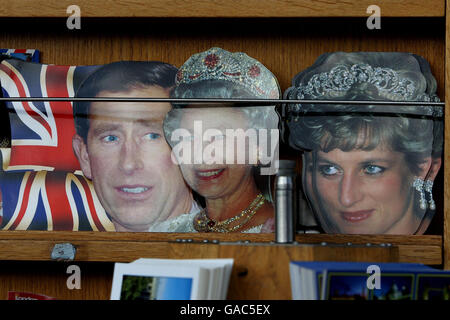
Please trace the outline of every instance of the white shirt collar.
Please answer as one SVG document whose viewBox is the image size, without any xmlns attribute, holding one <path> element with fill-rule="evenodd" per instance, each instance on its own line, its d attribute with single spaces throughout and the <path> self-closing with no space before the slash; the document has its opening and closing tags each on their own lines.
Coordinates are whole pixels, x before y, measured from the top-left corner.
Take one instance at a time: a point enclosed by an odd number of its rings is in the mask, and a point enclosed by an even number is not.
<svg viewBox="0 0 450 320">
<path fill-rule="evenodd" d="M 189 212 L 181 215 L 172 219 L 167 220 L 160 222 L 155 223 L 149 228 L 148 232 L 197 232 L 193 227 L 192 223 L 193 219 L 198 212 L 200 212 L 201 208 L 196 201 L 193 201 Z"/>
</svg>

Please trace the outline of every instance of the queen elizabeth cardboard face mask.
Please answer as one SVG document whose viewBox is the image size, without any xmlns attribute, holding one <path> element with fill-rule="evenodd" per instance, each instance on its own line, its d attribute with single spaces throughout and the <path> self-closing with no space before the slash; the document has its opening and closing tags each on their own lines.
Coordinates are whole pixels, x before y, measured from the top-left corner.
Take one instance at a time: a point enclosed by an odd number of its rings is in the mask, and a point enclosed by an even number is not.
<svg viewBox="0 0 450 320">
<path fill-rule="evenodd" d="M 439 109 L 428 106 L 333 105 L 320 104 L 286 105 L 287 116 L 286 125 L 289 130 L 288 144 L 303 151 L 303 186 L 308 200 L 323 229 L 328 233 L 361 234 L 412 234 L 423 233 L 428 226 L 436 208 L 431 187 L 441 165 L 442 139 L 442 125 L 437 118 Z M 317 63 L 294 78 L 292 87 L 285 92 L 286 99 L 351 100 L 420 101 L 438 101 L 435 91 L 436 83 L 424 59 L 407 53 L 338 53 L 323 55 Z"/>
<path fill-rule="evenodd" d="M 179 69 L 176 79 L 176 84 L 171 94 L 173 98 L 201 99 L 206 98 L 217 100 L 206 103 L 197 103 L 173 104 L 173 108 L 167 115 L 164 122 L 164 132 L 166 139 L 172 148 L 172 158 L 179 166 L 188 185 L 202 197 L 205 203 L 205 210 L 196 220 L 195 228 L 199 231 L 226 232 L 240 231 L 251 232 L 258 232 L 267 221 L 273 218 L 273 210 L 267 176 L 275 174 L 278 156 L 278 117 L 274 106 L 248 102 L 244 105 L 236 102 L 241 99 L 280 99 L 280 90 L 276 78 L 267 68 L 258 61 L 241 52 L 230 52 L 220 48 L 212 48 L 204 52 L 194 54 Z M 225 103 L 221 103 L 220 99 L 233 99 Z"/>
</svg>

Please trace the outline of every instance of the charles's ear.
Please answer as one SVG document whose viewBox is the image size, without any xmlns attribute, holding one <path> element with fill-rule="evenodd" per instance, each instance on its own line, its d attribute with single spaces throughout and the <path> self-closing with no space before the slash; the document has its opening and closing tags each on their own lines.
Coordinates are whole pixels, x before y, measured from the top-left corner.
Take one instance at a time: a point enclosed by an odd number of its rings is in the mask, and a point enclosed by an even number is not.
<svg viewBox="0 0 450 320">
<path fill-rule="evenodd" d="M 92 179 L 90 164 L 88 150 L 87 152 L 87 147 L 83 140 L 80 136 L 76 134 L 73 138 L 72 143 L 74 152 L 79 162 L 84 175 L 85 176 L 90 179 Z"/>
</svg>

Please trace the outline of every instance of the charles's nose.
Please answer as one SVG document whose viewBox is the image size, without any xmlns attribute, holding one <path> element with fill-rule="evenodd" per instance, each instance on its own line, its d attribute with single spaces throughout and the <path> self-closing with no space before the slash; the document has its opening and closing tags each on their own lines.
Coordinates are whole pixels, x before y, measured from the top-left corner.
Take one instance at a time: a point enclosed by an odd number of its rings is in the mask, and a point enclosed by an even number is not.
<svg viewBox="0 0 450 320">
<path fill-rule="evenodd" d="M 120 155 L 120 166 L 123 171 L 128 174 L 131 174 L 143 168 L 143 161 L 141 151 L 138 143 L 132 139 L 128 139 L 122 146 Z"/>
<path fill-rule="evenodd" d="M 363 196 L 362 187 L 359 176 L 355 174 L 348 173 L 344 173 L 340 182 L 339 199 L 340 203 L 345 207 L 350 207 L 361 200 L 362 200 Z"/>
</svg>

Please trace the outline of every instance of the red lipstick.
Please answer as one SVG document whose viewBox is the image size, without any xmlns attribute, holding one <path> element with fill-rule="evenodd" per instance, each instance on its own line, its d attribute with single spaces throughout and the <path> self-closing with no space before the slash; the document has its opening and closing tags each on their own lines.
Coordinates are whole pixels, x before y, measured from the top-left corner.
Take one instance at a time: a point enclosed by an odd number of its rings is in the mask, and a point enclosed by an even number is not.
<svg viewBox="0 0 450 320">
<path fill-rule="evenodd" d="M 369 209 L 371 210 L 348 211 L 341 211 L 340 213 L 342 218 L 347 221 L 353 223 L 355 223 L 363 221 L 369 218 L 374 211 L 374 209 Z"/>
<path fill-rule="evenodd" d="M 224 172 L 225 170 L 225 168 L 221 169 L 207 170 L 196 170 L 196 177 L 201 180 L 203 181 L 207 181 L 219 178 Z"/>
</svg>

